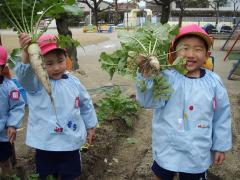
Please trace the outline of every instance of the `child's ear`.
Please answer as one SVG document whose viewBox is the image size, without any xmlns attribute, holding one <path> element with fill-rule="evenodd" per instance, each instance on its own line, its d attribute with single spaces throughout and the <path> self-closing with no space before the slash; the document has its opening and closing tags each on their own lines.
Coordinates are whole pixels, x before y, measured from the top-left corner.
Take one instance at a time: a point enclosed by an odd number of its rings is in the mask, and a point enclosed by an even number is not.
<svg viewBox="0 0 240 180">
<path fill-rule="evenodd" d="M 211 56 L 211 51 L 208 51 L 207 53 L 207 57 Z"/>
<path fill-rule="evenodd" d="M 174 61 L 176 57 L 176 53 L 173 48 L 172 45 L 169 49 L 168 62 L 170 64 L 172 64 Z"/>
<path fill-rule="evenodd" d="M 72 61 L 69 56 L 66 56 L 66 68 L 68 71 L 72 71 L 73 69 Z"/>
</svg>

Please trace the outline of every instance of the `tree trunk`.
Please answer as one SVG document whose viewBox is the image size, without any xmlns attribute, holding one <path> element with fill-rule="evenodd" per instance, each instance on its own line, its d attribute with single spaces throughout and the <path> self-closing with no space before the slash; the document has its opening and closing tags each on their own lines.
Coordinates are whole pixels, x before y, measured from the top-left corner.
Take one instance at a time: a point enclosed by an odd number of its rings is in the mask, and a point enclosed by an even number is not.
<svg viewBox="0 0 240 180">
<path fill-rule="evenodd" d="M 95 8 L 93 13 L 94 15 L 94 23 L 98 28 L 98 23 L 99 19 L 98 14 L 98 10 L 96 9 Z"/>
<path fill-rule="evenodd" d="M 184 15 L 180 14 L 179 19 L 178 26 L 181 27 L 182 26 L 182 22 L 183 16 Z"/>
<path fill-rule="evenodd" d="M 59 18 L 56 18 L 56 22 L 58 33 L 61 35 L 67 36 L 68 34 L 72 39 L 72 33 L 69 29 L 68 20 L 68 18 L 66 14 L 61 14 Z M 77 51 L 76 47 L 72 46 L 67 48 L 67 52 L 72 61 L 73 66 L 73 70 L 79 69 L 79 66 L 77 56 Z"/>
<path fill-rule="evenodd" d="M 118 0 L 115 0 L 114 3 L 115 7 L 115 11 L 114 18 L 115 16 L 114 23 L 116 26 L 119 22 L 119 18 L 120 14 L 119 16 L 118 5 Z"/>
<path fill-rule="evenodd" d="M 160 22 L 163 24 L 167 23 L 169 19 L 170 11 L 170 4 L 163 4 L 162 7 L 162 14 Z"/>
<path fill-rule="evenodd" d="M 115 11 L 114 16 L 114 23 L 115 25 L 119 24 L 120 15 L 118 11 Z"/>
<path fill-rule="evenodd" d="M 219 10 L 216 11 L 216 16 L 215 27 L 217 28 L 218 23 L 219 19 Z"/>
<path fill-rule="evenodd" d="M 180 28 L 182 25 L 183 16 L 184 12 L 184 9 L 181 9 L 179 16 L 179 21 L 178 24 Z"/>
<path fill-rule="evenodd" d="M 215 27 L 216 29 L 218 24 L 219 18 L 219 5 L 220 7 L 219 0 L 216 5 L 216 18 Z"/>
</svg>

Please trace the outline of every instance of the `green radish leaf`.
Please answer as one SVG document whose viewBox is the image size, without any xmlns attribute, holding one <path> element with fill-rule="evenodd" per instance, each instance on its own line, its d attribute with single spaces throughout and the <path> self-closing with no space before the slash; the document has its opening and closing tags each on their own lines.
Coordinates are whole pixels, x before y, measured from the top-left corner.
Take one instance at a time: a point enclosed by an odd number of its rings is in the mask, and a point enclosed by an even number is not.
<svg viewBox="0 0 240 180">
<path fill-rule="evenodd" d="M 151 77 L 157 77 L 154 81 L 154 97 L 160 98 L 161 97 L 166 98 L 169 94 L 166 95 L 160 91 L 162 91 L 167 93 L 168 85 L 163 81 L 162 77 L 158 77 L 161 71 L 171 66 L 179 66 L 180 60 L 177 60 L 174 65 L 168 65 L 168 55 L 170 46 L 173 39 L 178 32 L 178 26 L 171 26 L 168 24 L 161 25 L 163 24 L 151 25 L 147 24 L 141 28 L 137 28 L 133 31 L 128 33 L 124 33 L 118 34 L 120 40 L 121 48 L 117 50 L 110 54 L 102 53 L 100 57 L 101 68 L 109 73 L 111 79 L 115 73 L 117 73 L 126 77 L 130 77 L 135 78 L 138 72 L 149 72 Z M 156 57 L 159 62 L 160 67 L 156 69 L 152 64 L 150 57 Z M 138 83 L 142 92 L 146 91 L 146 86 L 144 81 L 139 82 Z M 179 67 L 178 67 L 180 72 L 186 72 Z M 137 58 L 139 57 L 145 57 L 143 58 Z"/>
<path fill-rule="evenodd" d="M 21 62 L 22 60 L 21 53 L 21 49 L 19 48 L 15 48 L 17 49 L 13 49 L 8 58 L 7 63 L 8 67 L 11 69 L 13 69 L 17 63 L 17 62 Z"/>
<path fill-rule="evenodd" d="M 137 143 L 137 139 L 135 138 L 127 138 L 127 143 L 130 144 L 136 144 Z"/>
<path fill-rule="evenodd" d="M 186 59 L 185 59 L 182 57 L 177 57 L 174 61 L 172 65 L 185 65 L 186 63 Z"/>
</svg>

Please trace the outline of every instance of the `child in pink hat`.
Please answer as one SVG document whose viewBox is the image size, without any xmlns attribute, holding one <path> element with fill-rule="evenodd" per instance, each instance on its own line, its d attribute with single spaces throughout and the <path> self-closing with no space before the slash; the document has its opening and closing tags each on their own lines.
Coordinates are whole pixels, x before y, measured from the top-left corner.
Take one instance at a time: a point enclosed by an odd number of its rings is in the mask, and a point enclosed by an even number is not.
<svg viewBox="0 0 240 180">
<path fill-rule="evenodd" d="M 0 168 L 2 169 L 2 173 L 4 176 L 11 175 L 12 171 L 12 166 L 10 161 L 10 157 L 12 154 L 12 147 L 11 147 L 16 138 L 17 128 L 19 128 L 21 122 L 24 114 L 24 101 L 19 92 L 16 86 L 9 77 L 9 73 L 5 73 L 9 71 L 5 71 L 7 58 L 7 53 L 6 49 L 2 46 L 0 46 Z"/>
<path fill-rule="evenodd" d="M 231 116 L 230 105 L 227 92 L 219 76 L 213 72 L 202 67 L 209 55 L 208 52 L 212 44 L 211 38 L 208 35 L 201 27 L 191 24 L 181 28 L 179 33 L 172 42 L 173 51 L 176 51 L 173 57 L 173 60 L 178 57 L 182 57 L 186 59 L 186 64 L 185 66 L 188 71 L 186 75 L 181 74 L 173 68 L 164 70 L 162 74 L 169 82 L 173 90 L 169 99 L 159 99 L 157 100 L 153 98 L 153 80 L 145 72 L 145 77 L 138 73 L 137 80 L 144 80 L 147 87 L 145 92 L 141 92 L 140 87 L 137 86 L 137 98 L 141 105 L 146 108 L 150 108 L 154 109 L 152 129 L 152 143 L 153 157 L 154 161 L 152 167 L 156 180 L 172 180 L 177 172 L 181 180 L 207 180 L 206 171 L 212 163 L 219 165 L 223 163 L 225 156 L 225 152 L 231 149 L 232 145 L 231 120 Z"/>
<path fill-rule="evenodd" d="M 79 79 L 66 71 L 66 51 L 63 49 L 58 47 L 58 44 L 55 35 L 49 34 L 45 34 L 40 37 L 37 42 L 40 48 L 44 66 L 48 74 L 50 81 L 52 93 L 56 109 L 53 108 L 50 98 L 46 91 L 38 80 L 31 67 L 29 61 L 29 57 L 26 48 L 31 42 L 29 35 L 22 33 L 19 37 L 19 41 L 22 48 L 24 48 L 23 53 L 23 58 L 22 63 L 19 63 L 16 68 L 16 74 L 21 84 L 27 92 L 28 98 L 29 113 L 27 130 L 26 143 L 29 146 L 36 149 L 35 160 L 37 173 L 39 174 L 41 180 L 45 180 L 49 175 L 53 175 L 55 178 L 64 180 L 67 179 L 79 179 L 81 172 L 81 157 L 79 149 L 87 141 L 90 145 L 95 137 L 95 128 L 97 125 L 97 118 L 91 98 L 86 89 L 81 83 Z M 55 111 L 57 115 L 56 119 Z"/>
</svg>

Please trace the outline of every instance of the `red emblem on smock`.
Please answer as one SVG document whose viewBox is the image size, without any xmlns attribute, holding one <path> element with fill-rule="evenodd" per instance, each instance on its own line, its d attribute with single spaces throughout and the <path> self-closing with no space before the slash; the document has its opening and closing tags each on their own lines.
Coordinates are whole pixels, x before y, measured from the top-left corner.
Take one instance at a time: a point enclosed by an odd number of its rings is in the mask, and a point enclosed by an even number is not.
<svg viewBox="0 0 240 180">
<path fill-rule="evenodd" d="M 54 131 L 57 133 L 61 133 L 63 130 L 64 129 L 60 127 L 56 127 L 55 129 L 54 127 Z"/>
<path fill-rule="evenodd" d="M 80 97 L 76 97 L 75 102 L 75 107 L 78 108 L 80 107 Z"/>
<path fill-rule="evenodd" d="M 19 91 L 15 89 L 16 90 L 13 90 L 11 91 L 9 97 L 10 95 L 10 99 L 15 100 L 19 100 L 20 96 L 20 95 Z"/>
<path fill-rule="evenodd" d="M 195 108 L 192 106 L 193 105 L 189 106 L 189 110 L 191 110 L 191 111 Z"/>
</svg>

